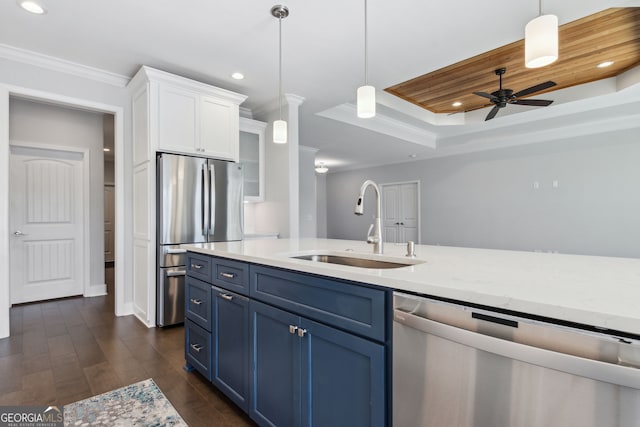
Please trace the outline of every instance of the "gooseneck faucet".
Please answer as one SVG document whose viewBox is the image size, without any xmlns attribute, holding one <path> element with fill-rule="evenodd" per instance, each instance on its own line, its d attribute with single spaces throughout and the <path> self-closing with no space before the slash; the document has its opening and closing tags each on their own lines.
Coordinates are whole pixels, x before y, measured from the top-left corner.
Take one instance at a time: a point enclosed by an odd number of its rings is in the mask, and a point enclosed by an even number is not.
<svg viewBox="0 0 640 427">
<path fill-rule="evenodd" d="M 357 215 L 363 215 L 364 211 L 364 197 L 366 189 L 370 186 L 375 190 L 376 198 L 376 212 L 375 223 L 371 225 L 367 234 L 367 243 L 373 244 L 373 252 L 376 254 L 383 254 L 382 222 L 381 217 L 381 203 L 380 190 L 377 184 L 371 180 L 366 180 L 361 186 L 359 195 L 354 212 Z M 371 234 L 372 228 L 373 230 L 373 234 Z"/>
</svg>

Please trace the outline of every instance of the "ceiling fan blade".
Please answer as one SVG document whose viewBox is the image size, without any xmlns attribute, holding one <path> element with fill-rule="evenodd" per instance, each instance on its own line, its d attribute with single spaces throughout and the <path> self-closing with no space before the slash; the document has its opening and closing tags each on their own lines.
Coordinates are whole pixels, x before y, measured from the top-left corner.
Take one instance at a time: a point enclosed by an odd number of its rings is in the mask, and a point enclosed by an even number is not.
<svg viewBox="0 0 640 427">
<path fill-rule="evenodd" d="M 493 103 L 488 103 L 490 104 L 485 104 L 481 106 L 474 107 L 472 108 L 459 111 L 453 112 L 447 114 L 448 116 L 460 113 L 465 113 L 488 107 L 494 105 Z"/>
<path fill-rule="evenodd" d="M 486 121 L 493 119 L 496 115 L 500 109 L 500 107 L 496 106 L 493 107 L 493 108 L 486 117 L 485 120 Z"/>
<path fill-rule="evenodd" d="M 530 99 L 524 99 L 520 100 L 516 99 L 509 102 L 509 103 L 513 104 L 522 105 L 534 106 L 538 106 L 542 107 L 550 105 L 554 101 L 552 100 Z"/>
<path fill-rule="evenodd" d="M 547 81 L 520 91 L 512 95 L 512 98 L 516 98 L 523 97 L 548 88 L 552 87 L 556 85 L 556 83 L 552 81 Z"/>
<path fill-rule="evenodd" d="M 497 97 L 491 94 L 484 92 L 473 92 L 473 94 L 487 98 L 493 101 L 496 100 L 497 102 L 498 98 Z"/>
</svg>

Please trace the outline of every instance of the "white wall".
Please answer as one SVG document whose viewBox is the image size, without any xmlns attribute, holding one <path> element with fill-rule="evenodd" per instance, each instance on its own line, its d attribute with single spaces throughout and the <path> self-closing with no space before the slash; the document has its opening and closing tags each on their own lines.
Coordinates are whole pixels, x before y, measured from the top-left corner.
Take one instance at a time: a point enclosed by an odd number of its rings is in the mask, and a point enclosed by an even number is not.
<svg viewBox="0 0 640 427">
<path fill-rule="evenodd" d="M 125 87 L 126 82 L 118 76 L 108 75 L 86 67 L 77 67 L 68 63 L 58 63 L 52 58 L 32 57 L 24 52 L 20 52 L 16 59 L 0 58 L 0 160 L 0 166 L 8 163 L 8 128 L 9 114 L 8 109 L 9 95 L 17 93 L 29 96 L 35 99 L 45 99 L 55 103 L 81 105 L 88 109 L 116 114 L 116 143 L 121 145 L 120 149 L 116 144 L 116 158 L 122 160 L 116 174 L 123 184 L 117 196 L 123 203 L 119 203 L 117 223 L 118 234 L 121 234 L 119 256 L 123 261 L 116 271 L 116 311 L 118 315 L 130 314 L 132 294 L 131 284 L 131 215 L 129 207 L 131 203 L 131 176 L 123 172 L 131 170 L 131 148 L 130 99 Z M 8 244 L 9 240 L 8 227 L 8 167 L 0 167 L 0 223 L 0 256 L 0 267 L 0 338 L 9 334 L 9 281 Z M 117 290 L 122 285 L 122 291 Z"/>
<path fill-rule="evenodd" d="M 316 174 L 317 213 L 317 238 L 327 238 L 327 174 Z"/>
<path fill-rule="evenodd" d="M 300 221 L 299 225 L 300 229 L 299 234 L 300 238 L 313 238 L 317 237 L 317 207 L 315 161 L 315 157 L 317 149 L 300 145 L 299 150 L 299 215 Z"/>
<path fill-rule="evenodd" d="M 299 145 L 298 110 L 304 99 L 295 95 L 287 94 L 283 103 L 283 120 L 287 120 L 288 128 L 288 140 L 286 144 L 273 144 L 273 134 L 272 123 L 279 118 L 278 110 L 262 114 L 255 114 L 257 119 L 268 123 L 265 133 L 265 195 L 264 202 L 245 207 L 245 212 L 253 222 L 254 232 L 260 233 L 267 232 L 277 232 L 281 238 L 297 238 L 299 234 L 299 190 L 298 179 L 299 163 L 298 149 Z M 247 213 L 248 209 L 253 211 Z"/>
<path fill-rule="evenodd" d="M 89 255 L 89 273 L 90 286 L 95 289 L 100 289 L 105 284 L 104 277 L 104 218 L 103 187 L 104 183 L 103 160 L 103 114 L 77 110 L 11 98 L 9 106 L 9 142 L 22 142 L 82 148 L 89 149 L 89 160 L 90 176 L 89 191 L 90 195 L 89 206 L 90 222 L 89 237 L 90 247 L 86 249 Z"/>
<path fill-rule="evenodd" d="M 536 250 L 578 254 L 631 257 L 640 257 L 640 194 L 637 187 L 640 182 L 640 129 L 631 129 L 462 155 L 331 174 L 327 177 L 328 237 L 363 240 L 373 212 L 372 197 L 366 200 L 364 218 L 355 217 L 353 210 L 359 187 L 366 178 L 380 183 L 421 180 L 422 243 L 430 244 L 532 251 Z"/>
</svg>

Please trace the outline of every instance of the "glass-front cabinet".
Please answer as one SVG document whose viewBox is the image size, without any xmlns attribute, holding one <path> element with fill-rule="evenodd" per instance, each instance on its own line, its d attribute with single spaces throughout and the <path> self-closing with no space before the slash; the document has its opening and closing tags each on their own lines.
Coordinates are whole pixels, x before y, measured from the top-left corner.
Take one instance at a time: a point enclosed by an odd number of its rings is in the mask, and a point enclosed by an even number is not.
<svg viewBox="0 0 640 427">
<path fill-rule="evenodd" d="M 244 200 L 250 202 L 264 202 L 264 137 L 265 129 L 267 124 L 259 121 L 241 117 L 240 122 L 239 153 L 239 161 L 244 167 Z"/>
</svg>

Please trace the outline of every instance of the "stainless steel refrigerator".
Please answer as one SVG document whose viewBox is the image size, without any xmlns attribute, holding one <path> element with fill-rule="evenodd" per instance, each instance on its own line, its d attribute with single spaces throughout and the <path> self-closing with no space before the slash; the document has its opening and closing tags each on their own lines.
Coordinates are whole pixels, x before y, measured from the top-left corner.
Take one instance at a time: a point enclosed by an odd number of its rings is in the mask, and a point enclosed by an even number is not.
<svg viewBox="0 0 640 427">
<path fill-rule="evenodd" d="M 186 270 L 186 251 L 180 248 L 179 244 L 242 240 L 243 230 L 243 172 L 241 164 L 231 162 L 188 156 L 162 153 L 157 156 L 157 292 L 157 326 L 167 326 L 184 322 L 184 286 Z"/>
</svg>

